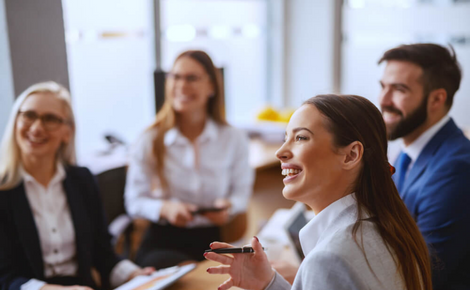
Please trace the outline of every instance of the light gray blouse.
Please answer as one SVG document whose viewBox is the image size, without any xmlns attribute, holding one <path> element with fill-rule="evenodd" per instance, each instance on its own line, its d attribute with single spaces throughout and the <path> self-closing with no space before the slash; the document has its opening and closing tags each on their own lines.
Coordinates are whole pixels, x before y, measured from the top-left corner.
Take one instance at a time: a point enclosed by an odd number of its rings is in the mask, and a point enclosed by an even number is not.
<svg viewBox="0 0 470 290">
<path fill-rule="evenodd" d="M 352 194 L 335 201 L 313 218 L 300 232 L 300 239 L 305 258 L 300 267 L 292 286 L 277 273 L 265 290 L 284 290 L 291 289 L 295 290 L 306 289 L 333 289 L 337 290 L 350 289 L 405 289 L 404 283 L 391 254 L 386 247 L 375 226 L 372 222 L 363 222 L 362 229 L 357 232 L 357 242 L 364 245 L 367 261 L 361 249 L 354 240 L 352 234 L 352 229 L 357 217 L 357 203 Z"/>
<path fill-rule="evenodd" d="M 229 199 L 232 205 L 231 210 L 231 216 L 246 211 L 252 192 L 254 177 L 254 171 L 249 164 L 249 143 L 248 136 L 243 132 L 232 126 L 218 124 L 208 117 L 203 131 L 192 144 L 175 126 L 164 135 L 165 155 L 165 173 L 168 183 L 168 192 L 163 192 L 156 170 L 156 162 L 153 156 L 153 142 L 156 137 L 157 132 L 155 128 L 146 131 L 134 146 L 130 155 L 126 181 L 125 198 L 125 204 L 128 214 L 135 218 L 143 218 L 155 222 L 160 222 L 160 212 L 165 198 L 192 204 L 202 207 L 212 207 L 215 200 L 219 198 Z M 211 226 L 211 222 L 203 216 L 198 215 L 185 226 L 189 228 Z"/>
</svg>

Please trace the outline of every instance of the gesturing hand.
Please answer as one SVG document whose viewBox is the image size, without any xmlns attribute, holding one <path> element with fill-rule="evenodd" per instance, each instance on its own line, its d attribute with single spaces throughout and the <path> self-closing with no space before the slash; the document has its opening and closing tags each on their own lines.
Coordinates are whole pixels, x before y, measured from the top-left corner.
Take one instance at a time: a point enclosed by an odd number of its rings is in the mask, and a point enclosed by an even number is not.
<svg viewBox="0 0 470 290">
<path fill-rule="evenodd" d="M 191 212 L 196 210 L 198 208 L 194 205 L 180 202 L 176 201 L 165 201 L 163 204 L 160 215 L 165 219 L 171 224 L 178 227 L 184 227 L 187 223 L 193 219 Z"/>
<path fill-rule="evenodd" d="M 246 289 L 261 290 L 265 288 L 271 281 L 274 275 L 274 271 L 271 267 L 266 255 L 261 245 L 256 237 L 251 240 L 251 244 L 255 252 L 252 254 L 232 254 L 233 256 L 218 254 L 211 252 L 205 254 L 206 259 L 218 262 L 224 265 L 208 268 L 207 272 L 211 274 L 228 274 L 232 277 L 219 286 L 219 290 L 225 290 L 234 286 Z M 211 244 L 211 248 L 214 249 L 232 247 L 230 244 L 215 242 Z"/>
</svg>

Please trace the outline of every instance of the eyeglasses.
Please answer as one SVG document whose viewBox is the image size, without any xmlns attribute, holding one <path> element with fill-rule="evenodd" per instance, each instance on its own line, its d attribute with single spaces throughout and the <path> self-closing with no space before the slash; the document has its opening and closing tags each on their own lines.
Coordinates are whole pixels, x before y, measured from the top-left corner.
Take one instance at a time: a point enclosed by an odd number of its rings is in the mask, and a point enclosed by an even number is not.
<svg viewBox="0 0 470 290">
<path fill-rule="evenodd" d="M 20 111 L 18 117 L 21 122 L 26 126 L 30 126 L 34 123 L 35 123 L 37 119 L 41 120 L 42 124 L 46 131 L 53 131 L 59 128 L 62 124 L 66 123 L 66 121 L 62 118 L 54 114 L 46 113 L 48 114 L 40 115 L 38 114 L 34 111 Z"/>
<path fill-rule="evenodd" d="M 200 81 L 205 77 L 193 74 L 183 75 L 171 73 L 167 73 L 167 78 L 173 79 L 175 81 L 181 80 L 185 80 L 187 83 L 192 84 L 196 83 Z"/>
</svg>

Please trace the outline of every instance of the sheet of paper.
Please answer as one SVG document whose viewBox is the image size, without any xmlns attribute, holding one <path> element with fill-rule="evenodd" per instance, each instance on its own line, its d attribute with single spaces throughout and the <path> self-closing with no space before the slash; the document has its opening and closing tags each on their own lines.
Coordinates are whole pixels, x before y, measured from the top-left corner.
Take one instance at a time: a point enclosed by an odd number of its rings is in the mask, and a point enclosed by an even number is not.
<svg viewBox="0 0 470 290">
<path fill-rule="evenodd" d="M 164 289 L 169 286 L 183 276 L 193 270 L 196 266 L 196 264 L 189 264 L 184 266 L 177 266 L 160 270 L 148 276 L 139 276 L 126 283 L 115 289 L 116 290 L 160 290 Z"/>
</svg>

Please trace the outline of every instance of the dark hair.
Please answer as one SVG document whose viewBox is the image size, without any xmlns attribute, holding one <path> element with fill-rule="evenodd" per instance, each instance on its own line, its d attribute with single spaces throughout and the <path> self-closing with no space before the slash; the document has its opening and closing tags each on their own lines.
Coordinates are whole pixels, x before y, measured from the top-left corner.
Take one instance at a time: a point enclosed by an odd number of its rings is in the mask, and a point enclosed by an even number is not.
<svg viewBox="0 0 470 290">
<path fill-rule="evenodd" d="M 165 85 L 165 100 L 160 111 L 157 114 L 155 122 L 151 125 L 149 129 L 157 128 L 157 134 L 153 142 L 153 152 L 156 162 L 156 172 L 160 180 L 160 184 L 165 191 L 168 187 L 168 183 L 165 177 L 164 163 L 166 150 L 164 144 L 164 137 L 167 131 L 174 127 L 176 123 L 176 115 L 173 109 L 172 102 L 172 98 L 170 98 L 171 90 L 170 86 Z M 209 77 L 214 87 L 214 95 L 208 100 L 207 107 L 208 115 L 216 122 L 223 125 L 228 125 L 225 116 L 224 99 L 224 95 L 222 77 L 220 72 L 214 65 L 208 54 L 203 51 L 197 50 L 189 50 L 180 54 L 176 59 L 174 63 L 183 58 L 186 57 L 192 58 L 202 65 Z"/>
<path fill-rule="evenodd" d="M 364 148 L 361 172 L 352 188 L 357 200 L 358 212 L 358 217 L 353 229 L 353 236 L 356 241 L 356 234 L 361 228 L 365 212 L 370 218 L 366 220 L 373 222 L 377 227 L 379 233 L 393 257 L 403 277 L 407 289 L 432 289 L 430 261 L 427 246 L 416 224 L 399 195 L 391 176 L 390 167 L 387 157 L 387 138 L 385 124 L 381 113 L 372 103 L 363 97 L 351 95 L 320 95 L 308 100 L 304 103 L 315 106 L 321 113 L 325 119 L 326 128 L 333 136 L 333 140 L 335 148 L 342 148 L 356 141 L 361 142 Z M 365 255 L 364 247 L 358 244 Z"/>
<path fill-rule="evenodd" d="M 422 80 L 426 97 L 433 90 L 442 88 L 445 89 L 447 94 L 446 104 L 449 110 L 453 103 L 453 97 L 459 88 L 462 74 L 460 66 L 457 60 L 455 52 L 452 46 L 448 49 L 440 45 L 428 43 L 419 44 L 403 45 L 386 51 L 378 63 L 394 60 L 411 62 L 421 67 L 423 71 Z"/>
</svg>

